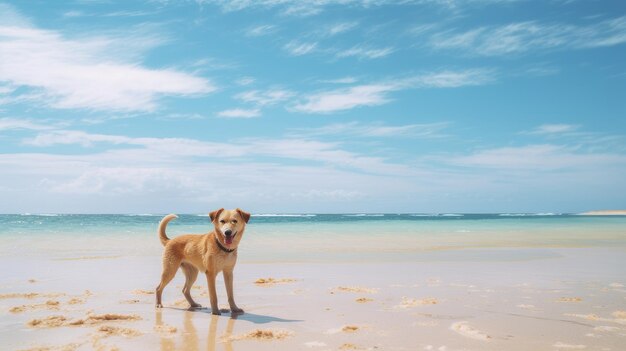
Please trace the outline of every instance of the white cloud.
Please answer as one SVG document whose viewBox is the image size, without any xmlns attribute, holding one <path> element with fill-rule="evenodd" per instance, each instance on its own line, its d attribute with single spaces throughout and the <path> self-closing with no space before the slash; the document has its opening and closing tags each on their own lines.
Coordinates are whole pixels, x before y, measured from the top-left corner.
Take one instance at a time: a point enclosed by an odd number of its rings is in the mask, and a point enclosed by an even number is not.
<svg viewBox="0 0 626 351">
<path fill-rule="evenodd" d="M 473 86 L 484 85 L 493 82 L 495 79 L 495 74 L 493 70 L 489 69 L 469 69 L 461 71 L 454 71 L 446 70 L 437 72 L 427 73 L 413 78 L 412 81 L 417 87 L 428 88 L 456 88 L 466 86 Z"/>
<path fill-rule="evenodd" d="M 210 4 L 218 6 L 225 12 L 240 11 L 250 9 L 279 9 L 281 14 L 296 16 L 309 16 L 318 14 L 325 10 L 327 7 L 336 6 L 357 7 L 366 8 L 386 6 L 399 6 L 432 4 L 450 9 L 456 9 L 466 4 L 496 4 L 516 2 L 521 0 L 404 0 L 400 1 L 394 0 L 318 0 L 314 1 L 292 0 L 239 0 L 235 1 L 223 0 L 195 0 L 201 4 Z"/>
<path fill-rule="evenodd" d="M 328 113 L 352 109 L 357 107 L 382 105 L 390 101 L 388 94 L 394 91 L 415 88 L 456 88 L 464 86 L 484 85 L 495 80 L 493 71 L 485 69 L 470 69 L 462 71 L 442 71 L 426 73 L 417 76 L 401 79 L 385 81 L 380 83 L 359 85 L 348 88 L 337 89 L 308 95 L 291 108 L 295 111 L 309 113 Z"/>
<path fill-rule="evenodd" d="M 576 131 L 580 126 L 576 125 L 566 124 L 543 124 L 538 127 L 534 130 L 529 133 L 532 134 L 557 134 L 571 132 Z"/>
<path fill-rule="evenodd" d="M 235 83 L 241 86 L 246 86 L 252 84 L 256 81 L 255 78 L 251 77 L 241 77 L 235 81 Z"/>
<path fill-rule="evenodd" d="M 90 147 L 100 144 L 129 145 L 141 147 L 126 150 L 122 149 L 113 149 L 106 154 L 111 156 L 120 153 L 131 155 L 137 159 L 148 159 L 155 163 L 162 162 L 168 163 L 173 158 L 189 157 L 238 158 L 250 156 L 259 156 L 288 159 L 315 161 L 339 167 L 346 167 L 363 171 L 386 174 L 390 172 L 406 173 L 408 169 L 403 166 L 386 163 L 383 159 L 376 157 L 364 156 L 340 149 L 338 143 L 332 143 L 300 138 L 272 139 L 252 139 L 244 140 L 234 143 L 220 143 L 181 138 L 133 138 L 125 136 L 87 133 L 82 131 L 66 130 L 57 130 L 48 132 L 42 132 L 32 138 L 23 139 L 23 144 L 42 147 L 47 147 L 57 145 L 80 145 L 84 147 Z"/>
<path fill-rule="evenodd" d="M 292 109 L 299 112 L 312 113 L 327 113 L 351 109 L 356 107 L 381 105 L 390 101 L 386 94 L 399 88 L 393 84 L 370 84 L 355 86 L 350 88 L 334 90 L 310 95 L 306 97 L 304 102 L 298 103 Z"/>
<path fill-rule="evenodd" d="M 64 145 L 78 144 L 84 147 L 92 146 L 93 144 L 98 143 L 125 144 L 132 143 L 132 139 L 128 137 L 88 133 L 81 131 L 59 130 L 38 134 L 36 137 L 24 140 L 23 143 L 29 145 L 42 147 L 61 144 Z"/>
<path fill-rule="evenodd" d="M 591 153 L 576 153 L 574 149 L 565 146 L 546 144 L 531 145 L 516 147 L 508 147 L 483 150 L 467 156 L 452 158 L 448 162 L 459 165 L 490 168 L 504 170 L 529 170 L 533 172 L 542 172 L 566 169 L 579 168 L 591 169 L 595 167 L 602 169 L 612 168 L 613 166 L 622 167 L 626 164 L 626 156 L 615 154 Z"/>
<path fill-rule="evenodd" d="M 440 132 L 448 127 L 450 123 L 444 122 L 422 124 L 413 124 L 392 126 L 379 123 L 366 124 L 358 122 L 349 122 L 347 123 L 335 123 L 316 128 L 302 128 L 293 130 L 293 135 L 300 136 L 317 136 L 336 135 L 352 137 L 405 137 L 436 138 L 445 137 L 446 135 Z"/>
<path fill-rule="evenodd" d="M 81 11 L 75 10 L 71 10 L 63 13 L 63 17 L 70 18 L 82 17 L 85 16 L 85 13 Z"/>
<path fill-rule="evenodd" d="M 395 51 L 393 47 L 379 48 L 368 48 L 361 46 L 355 46 L 349 49 L 337 52 L 336 56 L 341 58 L 348 57 L 355 57 L 359 58 L 372 59 L 381 58 L 389 55 Z"/>
<path fill-rule="evenodd" d="M 535 50 L 544 49 L 570 48 L 577 49 L 611 46 L 626 43 L 626 15 L 612 19 L 605 20 L 591 24 L 575 25 L 558 23 L 554 24 L 547 24 L 536 21 L 520 22 L 499 26 L 487 26 L 471 29 L 463 32 L 455 31 L 446 31 L 434 34 L 430 39 L 431 46 L 437 49 L 453 49 L 465 51 L 474 55 L 493 56 L 524 53 Z"/>
<path fill-rule="evenodd" d="M 275 89 L 261 90 L 253 90 L 240 93 L 234 96 L 237 99 L 243 101 L 247 103 L 252 103 L 261 106 L 266 106 L 273 105 L 279 102 L 285 101 L 296 95 L 292 92 L 287 90 L 273 88 Z"/>
<path fill-rule="evenodd" d="M 31 120 L 25 119 L 10 118 L 6 117 L 7 118 L 0 118 L 0 131 L 7 130 L 21 130 L 19 129 L 28 130 L 40 130 L 53 129 L 53 126 L 49 125 L 42 124 Z"/>
<path fill-rule="evenodd" d="M 94 153 L 86 155 L 21 154 L 0 154 L 0 167 L 7 170 L 0 173 L 0 184 L 12 184 L 10 189 L 0 188 L 2 196 L 19 196 L 19 203 L 0 203 L 0 211 L 12 212 L 131 213 L 159 213 L 171 211 L 182 213 L 195 213 L 218 207 L 243 207 L 252 211 L 280 212 L 313 211 L 323 209 L 334 212 L 346 210 L 354 199 L 368 199 L 401 189 L 406 192 L 408 181 L 399 180 L 381 190 L 376 184 L 389 181 L 385 176 L 357 173 L 328 166 L 279 164 L 275 162 L 261 163 L 248 161 L 235 163 L 225 158 L 215 161 L 168 158 L 166 163 L 161 157 L 156 164 L 149 159 L 138 159 L 133 151 L 128 149 L 114 153 Z"/>
<path fill-rule="evenodd" d="M 344 22 L 342 23 L 337 23 L 330 26 L 328 28 L 326 32 L 328 36 L 334 36 L 351 30 L 357 27 L 359 23 L 355 22 Z"/>
<path fill-rule="evenodd" d="M 145 138 L 57 130 L 41 132 L 23 142 L 44 147 L 51 153 L 54 145 L 76 145 L 92 147 L 73 154 L 0 153 L 0 184 L 11 185 L 0 189 L 0 194 L 19 198 L 18 203 L 0 203 L 0 211 L 53 212 L 164 212 L 174 210 L 192 212 L 213 206 L 257 208 L 261 211 L 297 212 L 396 211 L 519 211 L 568 208 L 567 203 L 583 203 L 587 206 L 610 203 L 623 203 L 623 175 L 626 169 L 626 157 L 611 151 L 603 153 L 584 152 L 574 147 L 547 144 L 489 149 L 466 154 L 426 155 L 398 164 L 381 157 L 372 156 L 372 150 L 349 151 L 340 143 L 292 137 L 280 139 L 241 139 L 226 143 L 177 138 Z M 351 127 L 364 135 L 390 136 L 395 133 L 438 133 L 436 124 L 417 126 L 355 123 L 335 126 L 348 132 Z M 398 149 L 391 155 L 404 158 L 406 154 Z M 331 126 L 318 132 L 330 132 Z"/>
<path fill-rule="evenodd" d="M 0 81 L 19 87 L 31 88 L 30 94 L 34 94 L 41 98 L 40 102 L 56 108 L 78 108 L 94 110 L 143 111 L 156 110 L 159 96 L 171 95 L 188 96 L 208 93 L 216 89 L 207 79 L 170 69 L 152 69 L 141 66 L 137 59 L 146 50 L 162 41 L 153 34 L 140 35 L 134 34 L 85 35 L 74 38 L 68 38 L 56 31 L 41 29 L 28 24 L 14 10 L 8 21 L 0 21 Z M 150 29 L 138 27 L 140 31 Z"/>
<path fill-rule="evenodd" d="M 246 35 L 251 37 L 255 37 L 264 36 L 276 32 L 277 28 L 277 26 L 273 25 L 261 25 L 250 28 L 246 31 Z"/>
<path fill-rule="evenodd" d="M 339 84 L 352 84 L 357 82 L 357 79 L 353 77 L 345 77 L 341 78 L 328 80 L 321 80 L 320 82 L 324 83 Z"/>
<path fill-rule="evenodd" d="M 246 109 L 234 108 L 236 109 L 231 109 L 218 112 L 218 116 L 220 117 L 229 118 L 252 118 L 260 116 L 260 110 L 258 109 Z"/>
<path fill-rule="evenodd" d="M 283 46 L 283 49 L 287 51 L 290 55 L 295 56 L 300 56 L 308 54 L 314 52 L 317 46 L 317 42 L 307 42 L 291 41 Z"/>
</svg>

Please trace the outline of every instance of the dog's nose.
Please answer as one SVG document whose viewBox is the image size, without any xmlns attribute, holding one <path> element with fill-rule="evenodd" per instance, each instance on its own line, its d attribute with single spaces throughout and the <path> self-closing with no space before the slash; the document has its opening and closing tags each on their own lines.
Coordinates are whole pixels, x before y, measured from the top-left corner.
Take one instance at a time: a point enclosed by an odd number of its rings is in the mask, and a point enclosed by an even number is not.
<svg viewBox="0 0 626 351">
<path fill-rule="evenodd" d="M 224 233 L 227 237 L 228 236 L 232 235 L 232 230 L 230 229 L 228 229 L 224 231 Z"/>
</svg>

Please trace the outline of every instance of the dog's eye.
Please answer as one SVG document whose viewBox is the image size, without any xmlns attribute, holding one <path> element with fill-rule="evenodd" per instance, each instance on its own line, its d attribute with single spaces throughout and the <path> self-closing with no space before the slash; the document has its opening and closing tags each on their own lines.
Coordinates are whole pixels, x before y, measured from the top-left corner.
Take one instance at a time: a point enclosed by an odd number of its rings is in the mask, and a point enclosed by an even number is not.
<svg viewBox="0 0 626 351">
<path fill-rule="evenodd" d="M 223 224 L 227 222 L 224 220 L 220 220 L 220 224 L 221 223 Z"/>
<path fill-rule="evenodd" d="M 232 223 L 235 224 L 237 223 L 237 220 L 232 220 Z"/>
</svg>

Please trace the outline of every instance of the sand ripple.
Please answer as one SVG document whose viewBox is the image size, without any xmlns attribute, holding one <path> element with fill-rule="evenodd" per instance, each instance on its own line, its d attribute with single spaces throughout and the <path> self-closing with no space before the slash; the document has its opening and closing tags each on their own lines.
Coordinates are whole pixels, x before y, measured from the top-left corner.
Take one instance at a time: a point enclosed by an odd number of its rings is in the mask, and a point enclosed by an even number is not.
<svg viewBox="0 0 626 351">
<path fill-rule="evenodd" d="M 14 313 L 21 313 L 27 311 L 39 309 L 41 309 L 58 310 L 59 308 L 60 302 L 55 300 L 50 300 L 48 301 L 40 304 L 36 304 L 24 305 L 12 307 L 9 311 L 9 312 Z"/>
<path fill-rule="evenodd" d="M 279 340 L 284 339 L 288 337 L 293 335 L 293 332 L 284 330 L 260 329 L 256 329 L 244 334 L 233 336 L 226 337 L 224 341 L 249 340 L 259 340 L 264 341 Z"/>
<path fill-rule="evenodd" d="M 264 286 L 277 284 L 284 283 L 289 283 L 297 281 L 296 279 L 286 278 L 282 278 L 278 279 L 270 277 L 268 278 L 260 278 L 255 281 L 254 284 L 258 285 L 262 285 Z"/>
<path fill-rule="evenodd" d="M 31 327 L 42 328 L 48 328 L 66 326 L 74 326 L 93 325 L 108 321 L 132 321 L 140 320 L 142 319 L 137 315 L 107 314 L 95 315 L 93 314 L 84 319 L 69 320 L 67 317 L 60 315 L 51 316 L 40 319 L 33 319 L 26 324 Z"/>
<path fill-rule="evenodd" d="M 396 305 L 395 308 L 409 308 L 426 305 L 433 305 L 438 304 L 438 300 L 435 298 L 430 297 L 422 299 L 418 299 L 410 298 L 403 297 L 400 305 Z"/>
<path fill-rule="evenodd" d="M 365 293 L 374 294 L 378 292 L 378 289 L 374 288 L 369 288 L 354 286 L 341 286 L 334 288 L 332 292 L 330 293 L 334 293 L 334 291 L 346 292 L 359 293 Z"/>
<path fill-rule="evenodd" d="M 52 298 L 66 295 L 63 293 L 9 293 L 7 294 L 0 294 L 0 299 L 19 298 L 31 299 L 38 298 Z"/>
<path fill-rule="evenodd" d="M 100 327 L 99 326 L 98 331 L 100 332 L 105 336 L 118 336 L 133 337 L 142 335 L 142 333 L 137 330 L 134 329 L 118 327 L 114 326 L 105 325 Z"/>
</svg>

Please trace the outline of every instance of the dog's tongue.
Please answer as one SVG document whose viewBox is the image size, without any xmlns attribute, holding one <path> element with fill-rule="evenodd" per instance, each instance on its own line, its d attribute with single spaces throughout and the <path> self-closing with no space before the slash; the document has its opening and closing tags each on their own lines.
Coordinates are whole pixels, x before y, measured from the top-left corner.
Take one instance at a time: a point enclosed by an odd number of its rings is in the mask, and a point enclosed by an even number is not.
<svg viewBox="0 0 626 351">
<path fill-rule="evenodd" d="M 233 238 L 232 236 L 226 236 L 225 239 L 225 243 L 228 245 L 232 244 Z"/>
</svg>

